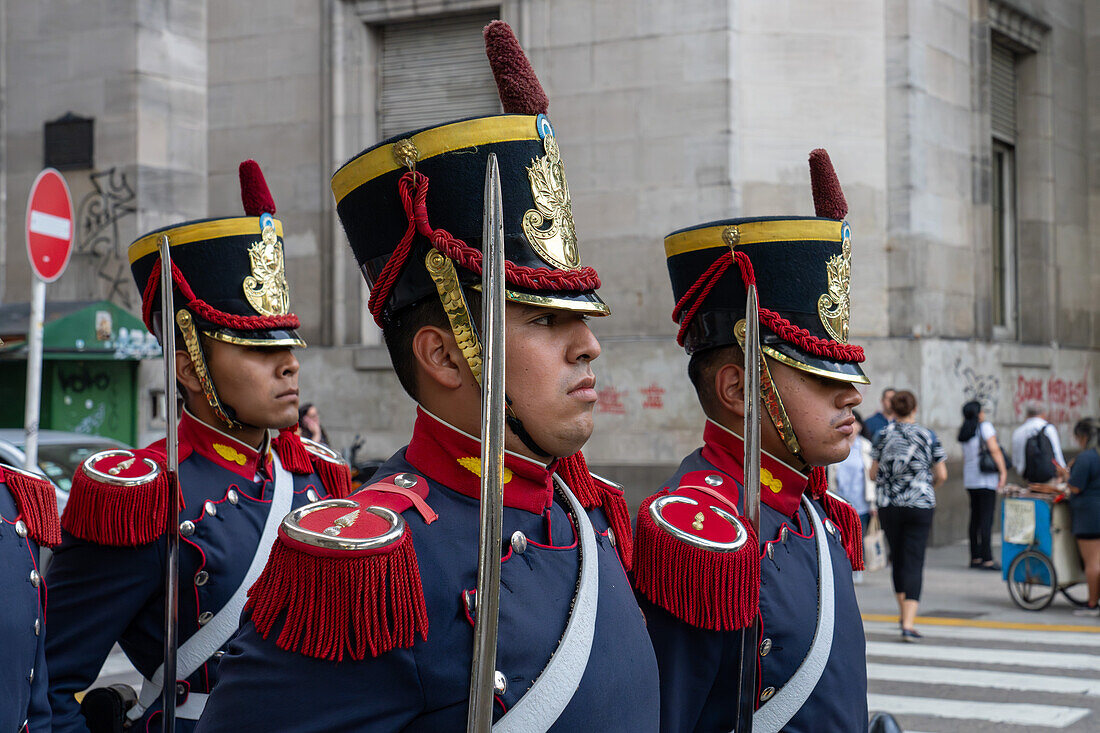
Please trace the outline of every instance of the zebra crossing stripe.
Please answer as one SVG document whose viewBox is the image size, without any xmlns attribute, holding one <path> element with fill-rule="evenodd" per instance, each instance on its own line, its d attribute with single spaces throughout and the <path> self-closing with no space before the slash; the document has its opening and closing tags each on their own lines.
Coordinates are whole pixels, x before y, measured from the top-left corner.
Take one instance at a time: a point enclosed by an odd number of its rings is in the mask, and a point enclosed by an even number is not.
<svg viewBox="0 0 1100 733">
<path fill-rule="evenodd" d="M 877 663 L 867 663 L 867 672 L 869 680 L 974 687 L 992 689 L 1100 696 L 1100 679 L 1084 679 L 1076 677 L 1016 673 L 956 668 L 909 665 L 896 665 Z"/>
<path fill-rule="evenodd" d="M 1100 635 L 1084 633 L 1057 631 L 1008 630 L 995 628 L 946 626 L 926 626 L 921 628 L 921 633 L 927 638 L 941 638 L 1008 642 L 1026 644 L 1059 645 L 1077 647 L 1100 647 Z M 898 634 L 897 624 L 868 622 L 863 625 L 867 633 L 887 633 L 893 636 Z"/>
<path fill-rule="evenodd" d="M 904 644 L 897 642 L 867 641 L 867 656 L 886 657 L 969 664 L 1024 666 L 1030 668 L 1053 668 L 1067 670 L 1077 670 L 1100 671 L 1100 654 L 1031 651 L 1027 650 L 940 646 L 923 644 Z"/>
<path fill-rule="evenodd" d="M 894 695 L 868 694 L 868 704 L 870 710 L 887 710 L 896 715 L 915 715 L 941 718 L 968 719 L 1045 728 L 1066 728 L 1090 714 L 1090 709 L 1035 704 L 992 702 L 902 696 Z"/>
</svg>

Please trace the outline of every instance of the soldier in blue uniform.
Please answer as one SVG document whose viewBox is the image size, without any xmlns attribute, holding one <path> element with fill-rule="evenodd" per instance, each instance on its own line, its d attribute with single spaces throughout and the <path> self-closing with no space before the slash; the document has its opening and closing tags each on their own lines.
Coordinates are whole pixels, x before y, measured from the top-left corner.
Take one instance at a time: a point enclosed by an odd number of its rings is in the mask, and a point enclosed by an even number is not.
<svg viewBox="0 0 1100 733">
<path fill-rule="evenodd" d="M 860 367 L 863 350 L 848 342 L 851 247 L 846 204 L 825 150 L 815 150 L 810 157 L 816 217 L 766 217 L 713 222 L 677 231 L 664 240 L 680 329 L 678 339 L 691 356 L 688 372 L 707 418 L 703 447 L 685 458 L 674 475 L 639 508 L 633 576 L 661 670 L 661 730 L 676 733 L 690 731 L 859 731 L 867 728 L 865 643 L 850 573 L 862 567 L 862 533 L 853 508 L 827 492 L 823 466 L 846 457 L 856 428 L 851 411 L 862 399 L 856 385 L 868 382 Z M 769 417 L 761 422 L 759 534 L 745 517 L 743 432 L 745 411 L 744 353 L 746 288 L 754 284 L 758 290 L 761 352 L 761 401 Z"/>
<path fill-rule="evenodd" d="M 54 547 L 62 540 L 54 486 L 45 479 L 6 465 L 0 465 L 0 591 L 4 599 L 4 609 L 0 616 L 0 698 L 0 730 L 28 733 L 50 733 L 51 715 L 47 692 L 48 678 L 45 657 L 45 634 L 46 586 L 39 572 L 39 547 Z"/>
<path fill-rule="evenodd" d="M 606 315 L 595 271 L 580 264 L 564 170 L 543 94 L 508 26 L 498 20 L 486 28 L 486 41 L 506 114 L 453 122 L 399 136 L 368 149 L 335 173 L 332 186 L 347 236 L 372 289 L 370 309 L 383 331 L 397 375 L 419 407 L 410 443 L 380 467 L 372 483 L 346 501 L 316 503 L 287 517 L 265 572 L 252 590 L 241 630 L 222 660 L 222 675 L 199 726 L 199 731 L 452 731 L 465 729 L 473 640 L 479 523 L 481 359 L 477 322 L 483 199 L 487 155 L 498 155 L 503 196 L 506 267 L 506 386 L 511 412 L 507 421 L 498 645 L 495 669 L 494 731 L 657 730 L 657 664 L 626 574 L 631 555 L 630 519 L 620 488 L 590 475 L 579 450 L 590 436 L 595 393 L 591 363 L 601 351 L 585 317 Z"/>
<path fill-rule="evenodd" d="M 240 166 L 246 216 L 188 222 L 155 231 L 135 241 L 129 249 L 132 271 L 143 300 L 143 320 L 151 331 L 160 335 L 160 239 L 167 235 L 172 255 L 177 349 L 167 356 L 175 370 L 185 406 L 178 426 L 180 503 L 179 601 L 177 706 L 177 731 L 191 731 L 216 680 L 223 647 L 237 627 L 246 592 L 263 567 L 281 519 L 292 509 L 323 497 L 347 495 L 351 486 L 346 464 L 331 450 L 298 438 L 292 429 L 297 421 L 299 365 L 291 349 L 305 345 L 296 332 L 300 321 L 291 311 L 283 261 L 282 226 L 258 166 L 250 160 Z M 117 720 L 124 702 L 107 691 L 92 691 L 85 699 L 84 716 L 74 695 L 91 685 L 116 640 L 145 679 L 138 702 L 125 715 L 142 730 L 159 730 L 163 654 L 165 553 L 169 489 L 165 471 L 165 440 L 142 449 L 104 451 L 88 458 L 77 472 L 61 524 L 66 534 L 49 570 L 51 635 L 47 647 L 55 731 L 85 731 L 99 715 Z"/>
</svg>

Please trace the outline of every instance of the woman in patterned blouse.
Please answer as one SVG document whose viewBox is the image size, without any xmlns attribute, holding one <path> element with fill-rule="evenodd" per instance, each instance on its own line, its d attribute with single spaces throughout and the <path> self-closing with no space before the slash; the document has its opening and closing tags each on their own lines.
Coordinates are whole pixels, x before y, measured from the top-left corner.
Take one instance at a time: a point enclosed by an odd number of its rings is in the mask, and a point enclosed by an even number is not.
<svg viewBox="0 0 1100 733">
<path fill-rule="evenodd" d="M 890 549 L 893 583 L 898 603 L 902 641 L 917 642 L 923 637 L 914 627 L 920 596 L 925 552 L 936 502 L 934 489 L 946 480 L 945 452 L 934 432 L 914 422 L 917 399 L 912 392 L 904 390 L 895 393 L 890 403 L 896 418 L 877 435 L 871 453 L 872 461 L 870 476 L 875 479 L 880 521 Z"/>
</svg>

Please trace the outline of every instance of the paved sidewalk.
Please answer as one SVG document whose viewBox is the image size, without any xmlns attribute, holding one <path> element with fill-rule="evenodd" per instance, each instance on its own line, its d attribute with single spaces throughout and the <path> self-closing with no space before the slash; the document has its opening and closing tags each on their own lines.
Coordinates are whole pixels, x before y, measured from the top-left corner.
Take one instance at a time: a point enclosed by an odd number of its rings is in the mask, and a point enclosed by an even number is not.
<svg viewBox="0 0 1100 733">
<path fill-rule="evenodd" d="M 969 568 L 968 546 L 965 542 L 929 549 L 926 556 L 919 616 L 981 621 L 1053 625 L 1068 625 L 1100 628 L 1100 619 L 1082 618 L 1071 615 L 1074 608 L 1060 593 L 1049 607 L 1039 612 L 1026 611 L 1017 607 L 1010 598 L 1002 573 Z M 864 573 L 862 584 L 856 586 L 860 609 L 865 618 L 869 615 L 897 615 L 898 611 L 891 580 L 890 566 L 872 573 Z M 994 537 L 994 557 L 1000 562 L 1000 535 Z M 1085 592 L 1082 584 L 1069 591 L 1083 600 Z"/>
</svg>

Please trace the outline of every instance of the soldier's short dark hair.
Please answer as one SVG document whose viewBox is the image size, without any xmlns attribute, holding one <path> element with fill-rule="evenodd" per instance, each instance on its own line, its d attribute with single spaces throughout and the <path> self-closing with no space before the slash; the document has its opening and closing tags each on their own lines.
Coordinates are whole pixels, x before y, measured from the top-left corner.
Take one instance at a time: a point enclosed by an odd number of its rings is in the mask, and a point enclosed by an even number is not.
<svg viewBox="0 0 1100 733">
<path fill-rule="evenodd" d="M 742 349 L 736 343 L 695 352 L 690 358 L 688 366 L 688 376 L 696 391 L 701 406 L 707 417 L 715 418 L 717 410 L 717 396 L 714 386 L 714 377 L 717 370 L 723 365 L 733 362 L 743 364 L 744 358 Z"/>
<path fill-rule="evenodd" d="M 438 298 L 429 297 L 392 314 L 382 329 L 383 337 L 387 347 L 393 367 L 402 386 L 413 400 L 419 400 L 418 387 L 416 376 L 416 362 L 412 347 L 414 335 L 421 329 L 430 326 L 450 331 L 450 323 Z M 475 324 L 479 324 L 481 316 L 481 294 L 467 287 L 464 291 L 471 317 Z"/>
</svg>

